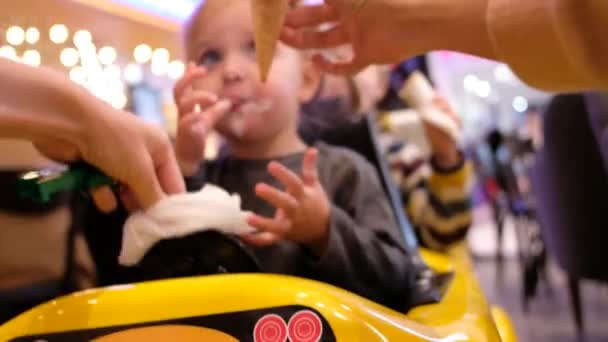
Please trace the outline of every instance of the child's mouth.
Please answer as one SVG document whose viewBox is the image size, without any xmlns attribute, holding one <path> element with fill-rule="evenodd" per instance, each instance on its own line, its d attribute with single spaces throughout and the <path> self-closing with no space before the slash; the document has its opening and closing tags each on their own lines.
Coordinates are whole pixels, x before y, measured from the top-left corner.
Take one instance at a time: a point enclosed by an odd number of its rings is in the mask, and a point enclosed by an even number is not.
<svg viewBox="0 0 608 342">
<path fill-rule="evenodd" d="M 261 100 L 239 100 L 235 101 L 225 117 L 232 133 L 238 137 L 242 137 L 244 133 L 246 121 L 245 118 L 256 115 L 259 115 L 271 109 L 272 107 L 272 102 L 266 98 Z"/>
<path fill-rule="evenodd" d="M 272 106 L 271 101 L 269 100 L 239 100 L 234 102 L 227 115 L 235 115 L 240 116 L 245 115 L 260 114 L 269 110 Z"/>
</svg>

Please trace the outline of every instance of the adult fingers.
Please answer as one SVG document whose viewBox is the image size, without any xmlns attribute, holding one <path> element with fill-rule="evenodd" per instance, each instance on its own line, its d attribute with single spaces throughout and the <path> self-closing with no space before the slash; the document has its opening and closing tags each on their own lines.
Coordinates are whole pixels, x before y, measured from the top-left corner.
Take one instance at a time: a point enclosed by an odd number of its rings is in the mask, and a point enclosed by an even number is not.
<svg viewBox="0 0 608 342">
<path fill-rule="evenodd" d="M 359 61 L 356 58 L 350 61 L 331 61 L 327 58 L 320 54 L 316 54 L 313 58 L 314 64 L 322 71 L 334 74 L 349 75 L 356 74 L 366 66 L 366 64 Z"/>
<path fill-rule="evenodd" d="M 316 31 L 301 29 L 296 29 L 289 27 L 285 27 L 281 32 L 280 39 L 286 44 L 295 48 L 302 49 L 329 49 L 352 42 L 349 33 L 343 25 L 337 25 L 326 31 Z"/>
<path fill-rule="evenodd" d="M 96 206 L 101 212 L 108 213 L 116 209 L 117 205 L 117 200 L 111 188 L 107 186 L 103 186 L 89 190 L 90 195 L 91 195 Z"/>
</svg>

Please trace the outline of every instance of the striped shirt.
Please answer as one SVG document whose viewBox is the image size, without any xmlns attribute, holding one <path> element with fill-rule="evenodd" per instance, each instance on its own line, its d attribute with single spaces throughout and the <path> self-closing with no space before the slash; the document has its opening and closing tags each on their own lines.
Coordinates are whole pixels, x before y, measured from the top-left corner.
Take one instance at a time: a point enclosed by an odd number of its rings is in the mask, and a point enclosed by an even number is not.
<svg viewBox="0 0 608 342">
<path fill-rule="evenodd" d="M 439 167 L 431 160 L 426 159 L 413 144 L 405 144 L 388 152 L 387 157 L 394 177 L 401 190 L 404 209 L 415 228 L 422 245 L 435 250 L 445 250 L 448 246 L 465 238 L 472 221 L 472 210 L 469 186 L 472 171 L 471 164 L 463 158 L 461 163 L 448 170 L 444 170 Z"/>
</svg>

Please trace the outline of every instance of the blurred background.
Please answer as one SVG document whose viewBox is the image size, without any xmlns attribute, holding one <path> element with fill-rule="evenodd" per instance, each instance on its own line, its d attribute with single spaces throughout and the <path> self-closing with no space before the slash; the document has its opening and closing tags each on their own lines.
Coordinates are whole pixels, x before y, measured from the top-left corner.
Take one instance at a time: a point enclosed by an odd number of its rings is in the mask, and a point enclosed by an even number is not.
<svg viewBox="0 0 608 342">
<path fill-rule="evenodd" d="M 566 247 L 550 250 L 554 246 L 560 246 L 563 239 L 573 241 L 575 234 L 552 235 L 545 232 L 567 223 L 556 215 L 543 216 L 544 209 L 538 198 L 556 199 L 561 194 L 580 204 L 581 199 L 553 185 L 573 182 L 572 188 L 581 191 L 586 173 L 599 176 L 599 180 L 591 185 L 586 201 L 599 198 L 606 183 L 605 173 L 581 168 L 573 181 L 556 178 L 551 184 L 543 174 L 535 181 L 538 153 L 550 155 L 544 166 L 547 170 L 558 167 L 571 170 L 575 161 L 558 163 L 551 155 L 551 149 L 544 150 L 543 116 L 555 94 L 548 94 L 527 87 L 503 64 L 451 52 L 439 51 L 390 67 L 390 79 L 404 69 L 419 68 L 427 74 L 440 93 L 449 99 L 461 119 L 463 131 L 460 144 L 476 167 L 473 197 L 475 220 L 468 239 L 481 283 L 489 300 L 506 308 L 514 320 L 521 341 L 572 341 L 584 331 L 588 341 L 608 341 L 608 287 L 596 280 L 604 277 L 601 259 L 595 255 L 592 264 L 602 270 L 585 271 L 565 253 Z M 58 70 L 116 108 L 125 109 L 146 120 L 164 127 L 171 135 L 175 135 L 176 113 L 172 98 L 172 85 L 184 74 L 185 64 L 180 51 L 179 26 L 193 10 L 198 0 L 21 0 L 2 2 L 0 14 L 0 56 L 33 66 L 47 66 Z M 0 169 L 11 170 L 31 168 L 48 163 L 25 141 L 1 140 L 0 145 Z M 560 123 L 561 130 L 552 139 L 564 141 L 579 139 L 570 123 Z M 608 227 L 601 219 L 591 220 L 587 214 L 579 214 L 586 218 L 572 219 L 584 226 Z M 594 158 L 590 148 L 577 150 L 572 147 L 565 155 L 572 157 L 580 156 L 587 160 Z M 382 102 L 389 107 L 396 90 L 390 87 Z M 216 143 L 208 146 L 207 156 L 213 156 L 218 148 Z M 553 207 L 574 208 L 565 201 L 552 203 Z M 57 218 L 49 224 L 65 225 L 65 218 Z M 581 257 L 584 245 L 573 253 Z M 580 118 L 587 114 L 583 112 L 569 115 Z M 601 211 L 592 201 L 587 207 Z"/>
</svg>

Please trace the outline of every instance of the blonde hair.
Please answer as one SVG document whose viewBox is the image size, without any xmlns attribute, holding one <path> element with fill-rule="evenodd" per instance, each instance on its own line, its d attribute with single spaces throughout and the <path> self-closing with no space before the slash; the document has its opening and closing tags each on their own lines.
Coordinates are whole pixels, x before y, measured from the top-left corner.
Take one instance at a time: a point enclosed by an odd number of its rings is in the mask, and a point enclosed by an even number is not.
<svg viewBox="0 0 608 342">
<path fill-rule="evenodd" d="M 181 40 L 182 49 L 187 60 L 190 61 L 192 58 L 190 48 L 194 32 L 194 28 L 195 28 L 201 13 L 203 9 L 207 2 L 207 0 L 202 0 L 196 7 L 194 11 L 190 15 L 182 25 L 180 34 Z"/>
</svg>

